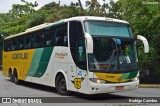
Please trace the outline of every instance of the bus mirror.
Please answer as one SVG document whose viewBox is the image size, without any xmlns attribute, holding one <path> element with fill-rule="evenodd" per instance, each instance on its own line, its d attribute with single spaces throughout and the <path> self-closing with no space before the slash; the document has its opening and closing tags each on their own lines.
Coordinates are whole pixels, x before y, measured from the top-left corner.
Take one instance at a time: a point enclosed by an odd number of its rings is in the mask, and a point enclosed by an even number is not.
<svg viewBox="0 0 160 106">
<path fill-rule="evenodd" d="M 144 46 L 144 53 L 149 53 L 149 46 L 148 42 L 146 38 L 140 35 L 137 35 L 137 39 L 141 40 L 143 42 Z"/>
<path fill-rule="evenodd" d="M 93 40 L 90 34 L 86 33 L 85 32 L 86 44 L 86 52 L 89 53 L 93 53 Z"/>
</svg>

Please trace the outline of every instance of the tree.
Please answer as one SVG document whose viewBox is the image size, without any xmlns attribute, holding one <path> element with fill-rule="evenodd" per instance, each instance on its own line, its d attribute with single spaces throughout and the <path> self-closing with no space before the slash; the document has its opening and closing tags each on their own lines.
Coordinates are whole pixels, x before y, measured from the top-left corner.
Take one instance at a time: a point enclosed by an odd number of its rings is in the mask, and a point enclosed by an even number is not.
<svg viewBox="0 0 160 106">
<path fill-rule="evenodd" d="M 20 17 L 25 14 L 29 14 L 35 12 L 34 7 L 37 7 L 38 5 L 38 4 L 36 1 L 34 4 L 30 2 L 31 3 L 24 1 L 26 0 L 21 0 L 21 1 L 26 4 L 22 5 L 18 4 L 14 4 L 13 3 L 12 8 L 9 12 L 15 16 L 16 18 Z"/>
<path fill-rule="evenodd" d="M 41 9 L 37 11 L 33 13 L 35 14 L 30 14 L 30 18 L 27 22 L 27 26 L 28 28 L 36 26 L 44 23 L 50 12 L 51 11 L 41 8 L 43 9 Z"/>
<path fill-rule="evenodd" d="M 70 6 L 65 6 L 67 5 L 62 6 L 58 6 L 54 7 L 50 10 L 51 12 L 51 14 L 47 17 L 46 22 L 53 22 L 63 19 L 72 17 L 76 16 L 80 16 L 85 15 L 86 12 L 85 11 L 81 11 L 81 7 L 80 7 L 79 3 L 75 3 L 71 2 Z"/>
<path fill-rule="evenodd" d="M 121 4 L 122 17 L 124 19 L 130 22 L 131 26 L 133 27 L 134 31 L 136 34 L 140 34 L 144 36 L 148 39 L 150 47 L 150 53 L 146 55 L 143 52 L 143 45 L 141 44 L 138 45 L 138 52 L 140 71 L 141 69 L 144 73 L 147 69 L 149 73 L 153 75 L 153 74 L 155 75 L 160 74 L 160 66 L 157 64 L 160 64 L 160 39 L 160 24 L 156 24 L 159 23 L 160 23 L 160 5 L 152 4 L 148 4 L 151 3 L 150 0 L 134 0 L 130 1 L 126 0 L 119 0 L 119 1 Z"/>
</svg>

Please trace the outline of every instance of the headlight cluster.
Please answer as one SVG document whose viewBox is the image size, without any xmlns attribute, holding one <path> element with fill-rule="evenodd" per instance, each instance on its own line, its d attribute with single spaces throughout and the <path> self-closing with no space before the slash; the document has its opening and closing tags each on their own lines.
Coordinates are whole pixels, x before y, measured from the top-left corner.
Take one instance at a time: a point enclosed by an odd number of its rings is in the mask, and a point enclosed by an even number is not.
<svg viewBox="0 0 160 106">
<path fill-rule="evenodd" d="M 105 82 L 107 81 L 96 78 L 90 78 L 90 82 L 91 81 L 95 83 L 107 83 Z"/>
<path fill-rule="evenodd" d="M 139 80 L 139 76 L 136 76 L 136 77 L 132 79 L 132 81 L 136 81 Z"/>
</svg>

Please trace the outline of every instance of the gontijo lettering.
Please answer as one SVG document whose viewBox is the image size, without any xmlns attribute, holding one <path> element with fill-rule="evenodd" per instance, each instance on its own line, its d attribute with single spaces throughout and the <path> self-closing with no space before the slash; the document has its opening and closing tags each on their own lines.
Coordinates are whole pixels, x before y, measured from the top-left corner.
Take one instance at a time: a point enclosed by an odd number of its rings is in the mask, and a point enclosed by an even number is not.
<svg viewBox="0 0 160 106">
<path fill-rule="evenodd" d="M 12 55 L 12 59 L 28 59 L 28 53 L 13 53 Z"/>
</svg>

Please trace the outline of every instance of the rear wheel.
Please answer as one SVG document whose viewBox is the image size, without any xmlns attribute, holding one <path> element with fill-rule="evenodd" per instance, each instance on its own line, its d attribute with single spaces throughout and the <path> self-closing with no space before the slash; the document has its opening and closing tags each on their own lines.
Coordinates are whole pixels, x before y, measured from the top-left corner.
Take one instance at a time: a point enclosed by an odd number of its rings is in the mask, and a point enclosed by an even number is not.
<svg viewBox="0 0 160 106">
<path fill-rule="evenodd" d="M 10 81 L 14 82 L 12 71 L 9 71 L 9 75 Z"/>
<path fill-rule="evenodd" d="M 20 85 L 20 80 L 18 79 L 18 75 L 16 70 L 13 75 L 13 77 L 14 83 L 18 85 L 19 83 Z"/>
<path fill-rule="evenodd" d="M 63 75 L 59 75 L 56 79 L 56 88 L 58 93 L 62 95 L 66 95 L 67 93 L 66 81 Z"/>
</svg>

